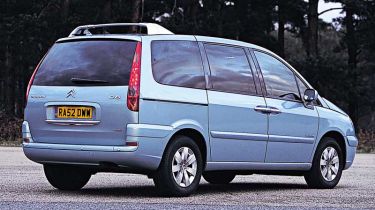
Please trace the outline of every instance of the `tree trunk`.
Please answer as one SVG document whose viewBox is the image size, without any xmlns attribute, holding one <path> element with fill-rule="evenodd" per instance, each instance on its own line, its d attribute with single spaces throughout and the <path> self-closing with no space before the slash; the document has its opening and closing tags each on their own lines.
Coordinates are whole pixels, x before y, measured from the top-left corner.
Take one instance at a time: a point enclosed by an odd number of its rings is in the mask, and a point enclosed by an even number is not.
<svg viewBox="0 0 375 210">
<path fill-rule="evenodd" d="M 357 88 L 358 80 L 357 82 L 358 74 L 357 63 L 358 47 L 357 45 L 354 24 L 354 18 L 353 3 L 350 1 L 346 4 L 345 9 L 346 15 L 345 19 L 346 31 L 346 35 L 345 39 L 347 47 L 348 57 L 348 62 L 350 79 L 352 80 L 352 84 L 355 89 L 353 93 L 351 98 L 349 100 L 349 115 L 350 115 L 352 120 L 353 120 L 354 125 L 357 125 L 358 119 L 358 95 Z"/>
<path fill-rule="evenodd" d="M 2 77 L 0 80 L 0 111 L 4 108 L 5 102 L 5 84 L 4 86 L 5 80 L 4 82 L 5 78 Z"/>
<path fill-rule="evenodd" d="M 140 13 L 142 5 L 142 0 L 134 0 L 133 2 L 131 14 L 130 22 L 135 23 L 141 22 L 140 17 L 141 17 Z M 130 33 L 139 33 L 138 29 L 140 28 L 134 26 L 129 29 L 131 30 Z"/>
<path fill-rule="evenodd" d="M 196 33 L 196 29 L 198 24 L 197 23 L 197 16 L 199 5 L 199 1 L 195 0 L 191 0 L 186 2 L 187 4 L 186 6 L 187 10 L 185 14 L 187 14 L 188 21 L 186 23 L 190 25 L 191 27 L 191 33 L 194 34 Z"/>
<path fill-rule="evenodd" d="M 52 1 L 48 1 L 48 2 L 43 8 L 40 12 L 38 16 L 38 18 L 49 18 L 50 14 L 51 15 L 59 14 L 61 11 L 60 9 L 61 5 L 59 0 L 50 0 Z"/>
<path fill-rule="evenodd" d="M 284 5 L 283 0 L 279 0 L 278 3 L 278 36 L 279 54 L 282 58 L 283 57 L 285 56 L 284 49 L 285 38 L 284 34 L 285 30 L 285 22 Z"/>
<path fill-rule="evenodd" d="M 0 113 L 4 107 L 5 109 L 5 97 L 6 99 L 5 94 L 6 94 L 5 90 L 6 70 L 3 69 L 2 73 L 0 75 Z M 1 61 L 0 60 L 0 65 L 3 66 L 5 66 L 5 64 Z"/>
<path fill-rule="evenodd" d="M 217 22 L 217 33 L 218 37 L 222 37 L 223 35 L 223 25 L 222 10 L 222 6 L 220 1 L 218 1 L 217 4 L 217 15 L 218 13 Z"/>
<path fill-rule="evenodd" d="M 131 22 L 136 23 L 137 23 L 141 21 L 140 18 L 140 14 L 142 2 L 142 0 L 134 0 L 133 3 L 131 15 Z"/>
<path fill-rule="evenodd" d="M 317 57 L 318 55 L 318 4 L 319 0 L 309 0 L 308 17 L 308 35 L 307 50 L 307 54 L 308 56 Z"/>
<path fill-rule="evenodd" d="M 5 106 L 6 114 L 10 116 L 14 116 L 15 112 L 15 105 L 14 107 L 15 99 L 14 93 L 15 89 L 14 87 L 15 81 L 14 72 L 12 69 L 13 63 L 9 45 L 7 45 L 5 51 L 6 49 L 5 56 L 5 67 L 6 71 L 5 75 L 6 75 L 5 81 L 6 95 L 5 102 L 6 100 Z"/>
<path fill-rule="evenodd" d="M 112 16 L 112 0 L 106 0 L 103 8 L 103 14 L 102 18 L 103 16 L 103 21 L 106 22 L 110 21 Z"/>
<path fill-rule="evenodd" d="M 357 66 L 357 54 L 358 48 L 356 40 L 355 33 L 353 13 L 353 9 L 351 4 L 347 4 L 345 11 L 346 11 L 346 15 L 345 19 L 346 25 L 346 42 L 348 50 L 348 64 L 350 68 L 355 69 Z"/>
<path fill-rule="evenodd" d="M 69 16 L 70 0 L 62 0 L 61 11 L 62 22 L 66 22 Z"/>
</svg>

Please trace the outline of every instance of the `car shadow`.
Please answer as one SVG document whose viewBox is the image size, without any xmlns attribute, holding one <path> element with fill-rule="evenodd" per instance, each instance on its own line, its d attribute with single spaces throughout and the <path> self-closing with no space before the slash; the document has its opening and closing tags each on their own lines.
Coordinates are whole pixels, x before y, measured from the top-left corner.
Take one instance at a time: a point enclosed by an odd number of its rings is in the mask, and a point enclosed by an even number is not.
<svg viewBox="0 0 375 210">
<path fill-rule="evenodd" d="M 201 194 L 215 193 L 226 192 L 247 192 L 245 191 L 251 192 L 272 191 L 278 190 L 299 189 L 308 189 L 307 185 L 303 184 L 278 183 L 245 183 L 235 182 L 237 183 L 233 183 L 225 185 L 220 185 L 204 184 L 199 186 L 198 193 Z"/>
<path fill-rule="evenodd" d="M 238 183 L 234 183 L 223 185 L 216 185 L 204 183 L 199 185 L 199 187 L 195 195 L 200 195 L 220 193 L 250 192 L 272 191 L 283 190 L 289 190 L 308 189 L 307 185 L 303 184 L 271 183 L 240 183 L 236 182 Z M 153 185 L 149 185 L 145 186 L 140 186 L 118 187 L 113 187 L 105 188 L 107 187 L 96 188 L 88 187 L 83 189 L 79 191 L 67 192 L 69 191 L 58 191 L 59 194 L 68 195 L 90 195 L 94 196 L 117 197 L 160 197 Z M 56 194 L 56 190 L 49 190 L 52 191 Z"/>
</svg>

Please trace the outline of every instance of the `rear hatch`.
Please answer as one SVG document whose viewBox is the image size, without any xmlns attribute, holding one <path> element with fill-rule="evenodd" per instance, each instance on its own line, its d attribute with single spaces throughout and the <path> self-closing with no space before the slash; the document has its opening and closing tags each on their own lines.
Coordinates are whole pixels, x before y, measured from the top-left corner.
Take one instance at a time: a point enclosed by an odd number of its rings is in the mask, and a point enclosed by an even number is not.
<svg viewBox="0 0 375 210">
<path fill-rule="evenodd" d="M 31 134 L 35 142 L 63 144 L 92 145 L 112 145 L 116 146 L 125 145 L 127 123 L 138 123 L 138 112 L 130 111 L 127 107 L 127 95 L 129 78 L 136 46 L 137 40 L 91 39 L 77 39 L 58 42 L 52 47 L 38 68 L 31 86 L 25 111 L 25 120 L 29 122 Z"/>
</svg>

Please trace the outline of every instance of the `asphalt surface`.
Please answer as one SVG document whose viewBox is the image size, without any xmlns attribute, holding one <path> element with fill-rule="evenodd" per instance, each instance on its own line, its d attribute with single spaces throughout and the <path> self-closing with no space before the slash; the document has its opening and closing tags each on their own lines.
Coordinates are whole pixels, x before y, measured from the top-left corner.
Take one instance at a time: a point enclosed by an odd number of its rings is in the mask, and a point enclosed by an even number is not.
<svg viewBox="0 0 375 210">
<path fill-rule="evenodd" d="M 365 209 L 375 209 L 375 154 L 358 154 L 352 167 L 344 172 L 340 182 L 336 188 L 329 190 L 308 189 L 303 177 L 254 175 L 236 177 L 232 184 L 219 186 L 211 185 L 202 179 L 199 189 L 194 195 L 184 198 L 168 198 L 160 197 L 156 194 L 152 180 L 142 175 L 106 173 L 100 173 L 93 176 L 89 182 L 80 192 L 61 192 L 50 186 L 44 176 L 42 166 L 32 162 L 23 155 L 21 148 L 0 147 L 0 209 L 125 209 L 251 209 L 340 209 L 344 208 Z"/>
</svg>

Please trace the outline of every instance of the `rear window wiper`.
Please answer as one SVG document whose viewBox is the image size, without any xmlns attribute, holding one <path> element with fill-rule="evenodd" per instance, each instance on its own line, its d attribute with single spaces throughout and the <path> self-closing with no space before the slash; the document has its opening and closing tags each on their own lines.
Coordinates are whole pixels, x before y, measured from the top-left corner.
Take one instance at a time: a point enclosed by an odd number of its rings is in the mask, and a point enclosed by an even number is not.
<svg viewBox="0 0 375 210">
<path fill-rule="evenodd" d="M 108 83 L 108 81 L 104 80 L 95 80 L 91 79 L 77 78 L 71 78 L 71 82 L 75 83 L 76 84 L 97 84 Z"/>
</svg>

